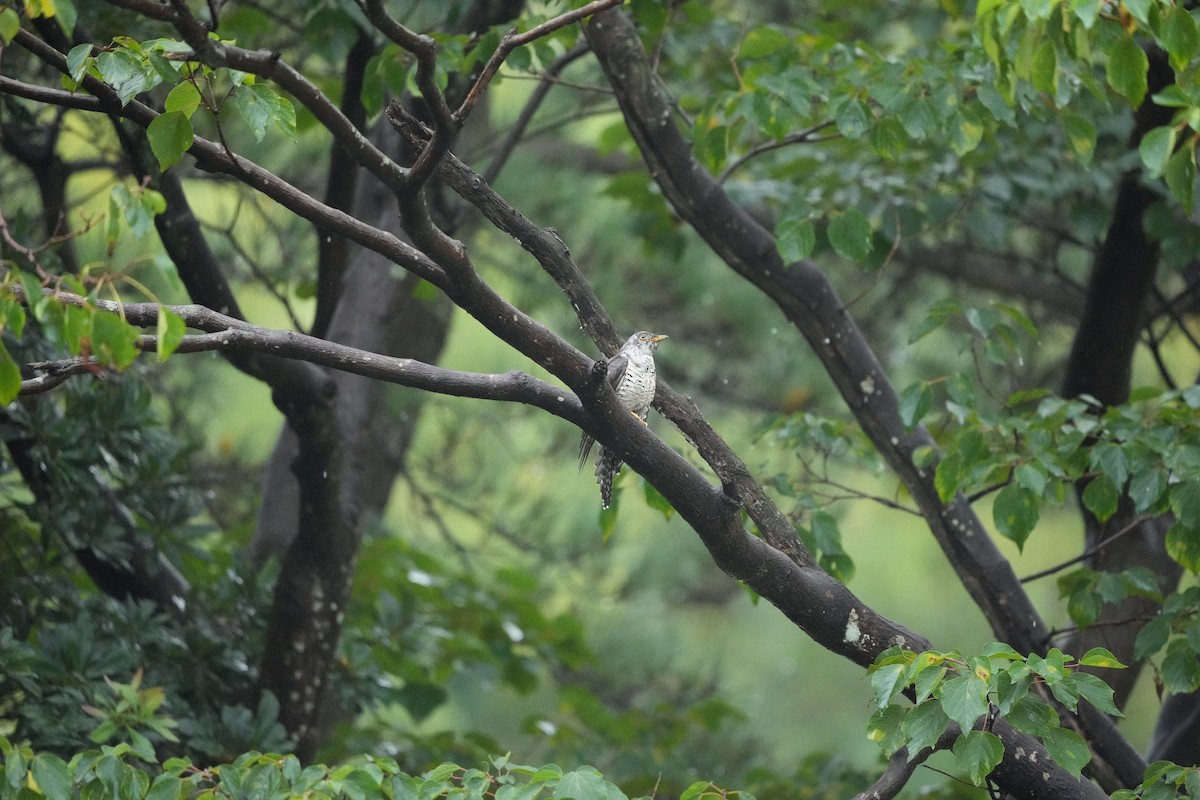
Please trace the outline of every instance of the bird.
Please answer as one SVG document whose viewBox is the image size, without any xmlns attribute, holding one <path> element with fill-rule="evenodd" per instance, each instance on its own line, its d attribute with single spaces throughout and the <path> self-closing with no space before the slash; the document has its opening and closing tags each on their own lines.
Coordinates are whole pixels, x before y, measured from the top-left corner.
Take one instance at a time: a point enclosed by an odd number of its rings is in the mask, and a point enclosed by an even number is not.
<svg viewBox="0 0 1200 800">
<path fill-rule="evenodd" d="M 619 350 L 607 363 L 607 379 L 614 391 L 620 404 L 642 423 L 646 425 L 650 406 L 655 394 L 656 374 L 653 353 L 661 342 L 670 337 L 642 330 L 629 337 Z M 617 455 L 605 447 L 597 460 L 595 475 L 601 491 L 602 510 L 610 507 L 612 496 L 612 484 L 623 463 Z M 595 441 L 591 435 L 584 433 L 581 439 L 579 454 L 580 470 L 586 462 Z"/>
</svg>

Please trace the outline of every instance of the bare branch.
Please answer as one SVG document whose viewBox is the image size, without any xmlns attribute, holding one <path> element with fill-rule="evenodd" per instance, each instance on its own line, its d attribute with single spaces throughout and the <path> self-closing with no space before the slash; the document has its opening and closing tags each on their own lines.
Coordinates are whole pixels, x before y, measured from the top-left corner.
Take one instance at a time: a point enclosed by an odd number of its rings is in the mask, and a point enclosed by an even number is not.
<svg viewBox="0 0 1200 800">
<path fill-rule="evenodd" d="M 840 133 L 824 136 L 818 136 L 819 132 L 833 125 L 835 121 L 829 120 L 789 135 L 780 140 L 762 143 L 753 147 L 748 151 L 731 162 L 715 177 L 718 184 L 723 184 L 732 173 L 743 166 L 751 160 L 763 154 L 795 144 L 820 142 L 841 137 Z"/>
<path fill-rule="evenodd" d="M 444 94 L 438 86 L 436 79 L 436 64 L 437 46 L 432 38 L 413 32 L 395 20 L 383 9 L 381 0 L 366 0 L 362 8 L 368 17 L 388 38 L 414 55 L 417 60 L 416 84 L 432 116 L 434 125 L 434 135 L 426 144 L 408 172 L 406 183 L 408 191 L 415 193 L 428 181 L 441 157 L 448 151 L 458 128 L 458 123 L 448 105 Z"/>
<path fill-rule="evenodd" d="M 505 34 L 461 104 L 453 115 L 454 120 L 461 125 L 477 103 L 500 67 L 514 49 L 551 33 L 561 28 L 604 10 L 622 4 L 625 0 L 594 0 L 580 8 L 571 10 L 538 25 L 523 33 L 518 33 L 515 28 Z"/>
<path fill-rule="evenodd" d="M 208 28 L 192 15 L 185 2 L 173 0 L 170 6 L 136 0 L 108 0 L 111 4 L 131 9 L 155 18 L 170 22 L 195 52 L 197 58 L 212 67 L 228 67 L 271 79 L 293 96 L 318 119 L 345 151 L 353 156 L 359 165 L 373 174 L 394 191 L 402 190 L 408 173 L 371 143 L 356 125 L 318 88 L 302 74 L 284 61 L 278 52 L 248 50 L 210 38 Z"/>
<path fill-rule="evenodd" d="M 322 229 L 341 235 L 390 259 L 395 263 L 438 286 L 445 286 L 445 277 L 441 269 L 422 253 L 393 235 L 366 224 L 344 212 L 321 203 L 258 164 L 228 151 L 221 144 L 196 136 L 189 152 L 203 169 L 230 174 Z M 122 107 L 115 91 L 92 76 L 85 76 L 83 86 L 92 96 L 28 84 L 0 75 L 0 91 L 53 105 L 118 115 L 146 128 L 159 113 L 136 100 Z M 66 74 L 65 56 L 22 28 L 13 40 L 45 62 Z"/>
<path fill-rule="evenodd" d="M 532 119 L 551 89 L 556 83 L 557 76 L 568 66 L 588 51 L 586 40 L 581 39 L 572 49 L 558 56 L 546 70 L 541 80 L 522 109 L 518 117 L 510 127 L 506 136 L 499 146 L 496 154 L 483 174 L 484 181 L 489 184 L 493 183 L 526 131 Z"/>
<path fill-rule="evenodd" d="M 957 724 L 951 724 L 934 745 L 924 749 L 910 758 L 908 748 L 902 748 L 891 756 L 884 771 L 869 788 L 856 795 L 853 800 L 889 800 L 897 795 L 905 786 L 919 766 L 937 751 L 949 748 L 961 732 Z"/>
<path fill-rule="evenodd" d="M 121 303 L 87 298 L 71 293 L 46 290 L 46 294 L 62 302 L 78 306 L 92 305 L 105 312 L 122 314 L 130 324 L 150 328 L 156 326 L 161 308 L 166 308 L 181 317 L 188 327 L 203 330 L 204 334 L 184 336 L 177 351 L 182 353 L 237 350 L 253 351 L 284 358 L 299 360 L 408 387 L 454 396 L 522 403 L 535 406 L 576 424 L 583 421 L 582 408 L 577 398 L 569 391 L 516 371 L 500 374 L 483 374 L 446 369 L 411 359 L 386 356 L 291 331 L 263 328 L 198 305 L 160 306 L 154 303 Z M 97 372 L 103 368 L 93 358 L 29 364 L 30 369 L 65 378 L 84 372 Z M 154 351 L 158 345 L 157 335 L 140 336 L 136 344 L 143 350 Z M 22 297 L 21 287 L 10 285 L 9 290 Z"/>
</svg>

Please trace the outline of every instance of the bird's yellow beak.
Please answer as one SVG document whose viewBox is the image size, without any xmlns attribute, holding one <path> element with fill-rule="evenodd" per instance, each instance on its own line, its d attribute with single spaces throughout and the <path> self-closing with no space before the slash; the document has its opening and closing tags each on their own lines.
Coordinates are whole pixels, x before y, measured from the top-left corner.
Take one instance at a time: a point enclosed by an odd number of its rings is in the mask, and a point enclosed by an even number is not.
<svg viewBox="0 0 1200 800">
<path fill-rule="evenodd" d="M 670 337 L 664 334 L 659 334 L 651 337 L 651 341 L 656 343 L 665 340 Z"/>
</svg>

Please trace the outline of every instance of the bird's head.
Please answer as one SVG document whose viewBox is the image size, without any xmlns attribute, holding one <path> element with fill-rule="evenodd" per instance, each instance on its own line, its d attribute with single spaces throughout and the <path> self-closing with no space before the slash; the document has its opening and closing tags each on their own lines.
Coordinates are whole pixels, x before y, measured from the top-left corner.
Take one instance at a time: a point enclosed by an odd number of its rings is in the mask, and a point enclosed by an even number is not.
<svg viewBox="0 0 1200 800">
<path fill-rule="evenodd" d="M 656 349 L 660 342 L 669 338 L 666 334 L 658 334 L 646 331 L 641 331 L 632 335 L 626 343 L 625 347 L 636 347 L 643 348 L 652 352 Z"/>
</svg>

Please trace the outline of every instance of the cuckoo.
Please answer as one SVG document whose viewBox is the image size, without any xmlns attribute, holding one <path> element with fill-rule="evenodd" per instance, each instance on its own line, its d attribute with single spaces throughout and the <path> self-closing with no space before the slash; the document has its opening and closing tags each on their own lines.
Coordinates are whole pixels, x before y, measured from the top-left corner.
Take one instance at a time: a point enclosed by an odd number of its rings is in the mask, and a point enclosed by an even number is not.
<svg viewBox="0 0 1200 800">
<path fill-rule="evenodd" d="M 620 404 L 645 425 L 656 386 L 656 375 L 653 354 L 660 342 L 669 338 L 665 335 L 643 331 L 633 334 L 607 363 L 607 380 L 613 388 Z M 618 456 L 605 447 L 597 460 L 595 475 L 601 491 L 602 508 L 607 509 L 611 502 L 613 481 L 622 464 Z M 580 447 L 580 469 L 586 461 L 595 441 L 593 437 L 585 433 L 582 437 Z"/>
</svg>

